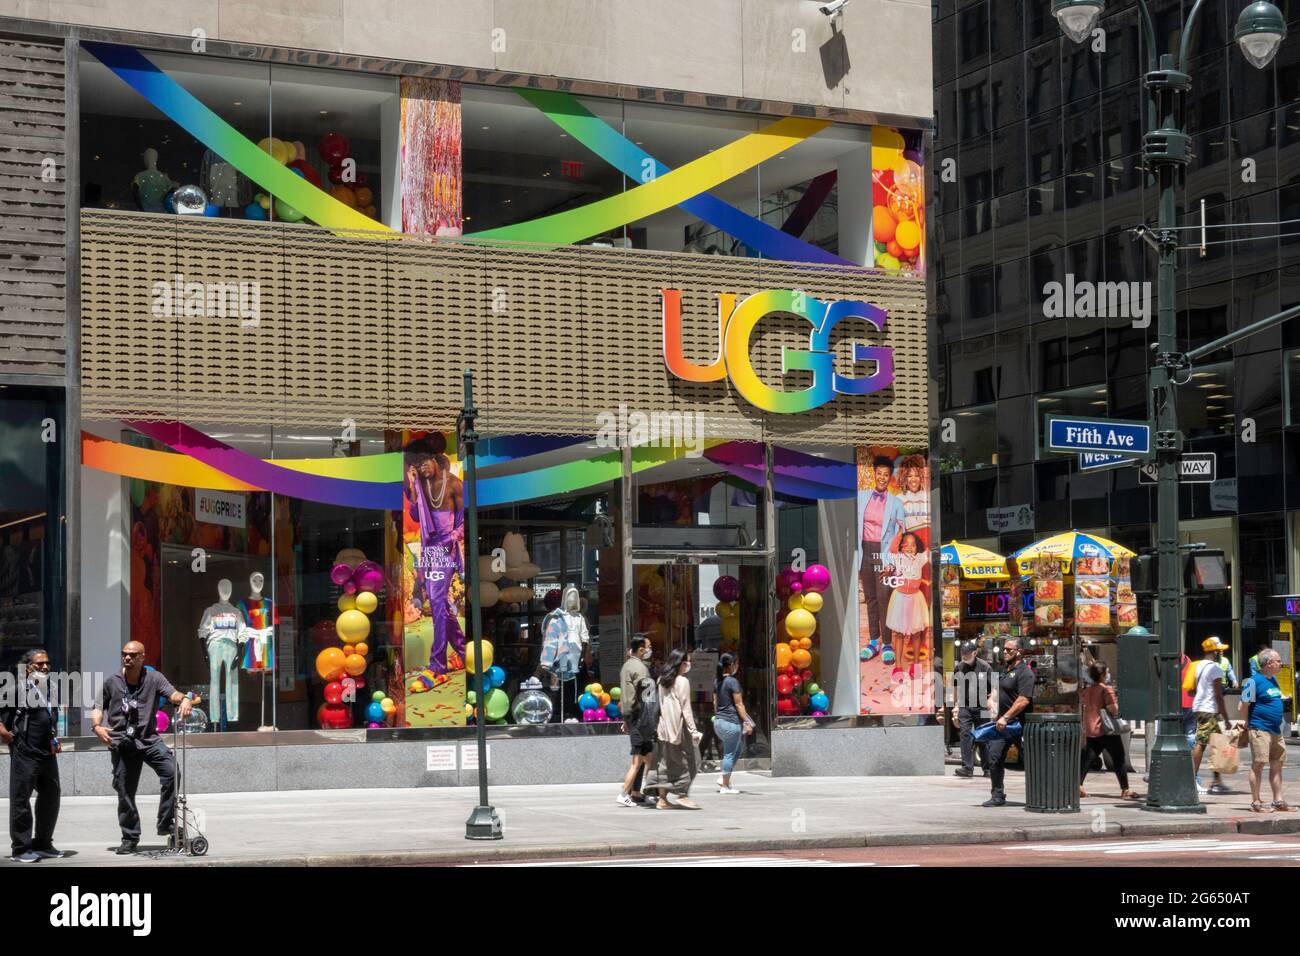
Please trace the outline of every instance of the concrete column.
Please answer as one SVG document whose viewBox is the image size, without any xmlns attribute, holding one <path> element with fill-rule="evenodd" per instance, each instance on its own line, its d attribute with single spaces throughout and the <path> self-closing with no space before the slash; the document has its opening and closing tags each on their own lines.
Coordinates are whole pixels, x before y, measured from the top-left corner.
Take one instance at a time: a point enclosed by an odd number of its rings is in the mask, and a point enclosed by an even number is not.
<svg viewBox="0 0 1300 956">
<path fill-rule="evenodd" d="M 121 648 L 129 636 L 130 559 L 128 518 L 129 504 L 125 492 L 127 479 L 86 467 L 81 477 L 81 512 L 83 531 L 80 538 L 81 590 L 81 667 L 84 673 L 108 675 L 119 669 Z M 85 711 L 81 733 L 90 734 L 89 714 Z"/>
<path fill-rule="evenodd" d="M 830 691 L 832 716 L 858 715 L 860 708 L 860 689 L 858 647 L 859 622 L 858 609 L 858 556 L 853 532 L 856 521 L 856 498 L 836 500 L 823 500 L 818 502 L 818 533 L 822 548 L 822 562 L 831 573 L 831 586 L 823 596 L 826 600 L 819 615 L 822 634 L 822 685 Z M 837 646 L 838 652 L 828 653 Z"/>
<path fill-rule="evenodd" d="M 839 240 L 839 256 L 859 265 L 869 266 L 873 263 L 872 217 L 871 144 L 862 144 L 837 158 L 837 185 Z"/>
</svg>

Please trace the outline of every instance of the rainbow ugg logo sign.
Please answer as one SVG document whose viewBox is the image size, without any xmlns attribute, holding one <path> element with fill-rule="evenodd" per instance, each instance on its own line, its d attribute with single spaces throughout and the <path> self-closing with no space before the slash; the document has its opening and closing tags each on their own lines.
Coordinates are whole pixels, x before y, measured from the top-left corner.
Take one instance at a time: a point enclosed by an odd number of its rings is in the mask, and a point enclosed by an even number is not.
<svg viewBox="0 0 1300 956">
<path fill-rule="evenodd" d="M 883 309 L 863 302 L 842 300 L 825 302 L 798 290 L 764 290 L 737 302 L 735 293 L 723 293 L 718 296 L 719 356 L 706 366 L 689 362 L 682 354 L 681 290 L 663 289 L 663 348 L 666 365 L 675 377 L 692 382 L 715 382 L 729 377 L 737 391 L 751 404 L 765 411 L 786 414 L 805 412 L 829 403 L 837 394 L 867 395 L 890 386 L 894 381 L 893 351 L 890 347 L 853 344 L 853 362 L 875 362 L 875 370 L 871 375 L 847 376 L 835 373 L 830 341 L 832 331 L 843 318 L 860 318 L 883 333 L 887 316 Z M 751 361 L 750 342 L 754 328 L 763 317 L 776 312 L 792 314 L 806 319 L 810 325 L 808 349 L 784 348 L 782 355 L 782 376 L 796 370 L 812 372 L 812 384 L 794 392 L 771 387 L 759 379 Z"/>
</svg>

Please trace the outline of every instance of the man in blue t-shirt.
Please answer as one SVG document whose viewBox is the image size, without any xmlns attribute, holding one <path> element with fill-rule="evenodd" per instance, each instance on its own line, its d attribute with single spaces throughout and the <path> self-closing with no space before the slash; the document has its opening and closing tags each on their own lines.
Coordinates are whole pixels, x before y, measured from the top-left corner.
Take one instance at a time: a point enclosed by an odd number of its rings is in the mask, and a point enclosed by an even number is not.
<svg viewBox="0 0 1300 956">
<path fill-rule="evenodd" d="M 1248 678 L 1243 687 L 1240 705 L 1240 715 L 1246 719 L 1250 742 L 1252 762 L 1251 773 L 1252 811 L 1260 813 L 1295 811 L 1282 797 L 1282 767 L 1285 761 L 1286 749 L 1280 733 L 1286 700 L 1277 681 L 1277 676 L 1281 668 L 1281 659 L 1277 651 L 1267 647 L 1258 654 L 1259 671 Z M 1262 770 L 1266 761 L 1269 766 L 1269 778 L 1273 799 L 1271 807 L 1264 807 L 1260 796 Z"/>
</svg>

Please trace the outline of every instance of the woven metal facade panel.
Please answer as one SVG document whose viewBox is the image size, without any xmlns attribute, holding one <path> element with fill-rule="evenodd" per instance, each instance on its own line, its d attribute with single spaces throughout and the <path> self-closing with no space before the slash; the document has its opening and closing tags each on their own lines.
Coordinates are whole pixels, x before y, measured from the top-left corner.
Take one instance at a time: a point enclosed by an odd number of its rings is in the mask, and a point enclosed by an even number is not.
<svg viewBox="0 0 1300 956">
<path fill-rule="evenodd" d="M 63 45 L 0 37 L 0 372 L 62 376 L 66 357 L 65 277 L 65 69 Z"/>
<path fill-rule="evenodd" d="M 335 426 L 348 419 L 365 428 L 450 428 L 462 401 L 462 371 L 472 368 L 484 433 L 594 434 L 602 411 L 698 412 L 709 437 L 771 439 L 829 444 L 884 443 L 926 444 L 928 428 L 924 282 L 865 270 L 777 263 L 752 259 L 574 247 L 550 248 L 490 246 L 422 237 L 337 236 L 309 227 L 86 210 L 82 215 L 83 407 L 86 417 Z M 707 365 L 719 352 L 718 294 L 745 296 L 766 289 L 797 289 L 824 300 L 861 299 L 888 311 L 883 335 L 856 319 L 844 321 L 831 339 L 841 374 L 866 374 L 847 361 L 852 340 L 894 348 L 895 385 L 870 396 L 838 395 L 824 407 L 798 415 L 767 414 L 746 402 L 728 381 L 688 383 L 671 376 L 663 360 L 661 293 L 664 288 L 682 289 L 683 352 L 690 361 Z M 750 340 L 753 364 L 763 382 L 789 390 L 807 386 L 810 373 L 780 374 L 782 346 L 807 349 L 809 325 L 794 315 L 769 314 Z M 226 315 L 213 311 L 225 290 Z"/>
</svg>

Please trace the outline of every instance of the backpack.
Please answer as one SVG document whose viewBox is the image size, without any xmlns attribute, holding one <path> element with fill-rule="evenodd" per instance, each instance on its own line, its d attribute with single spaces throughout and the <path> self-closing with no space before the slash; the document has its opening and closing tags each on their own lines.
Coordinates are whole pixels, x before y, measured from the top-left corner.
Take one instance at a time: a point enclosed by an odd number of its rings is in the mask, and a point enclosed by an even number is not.
<svg viewBox="0 0 1300 956">
<path fill-rule="evenodd" d="M 656 737 L 660 713 L 659 697 L 657 684 L 649 678 L 643 678 L 637 686 L 641 687 L 635 722 L 635 726 L 640 737 L 647 742 L 652 740 Z"/>
</svg>

